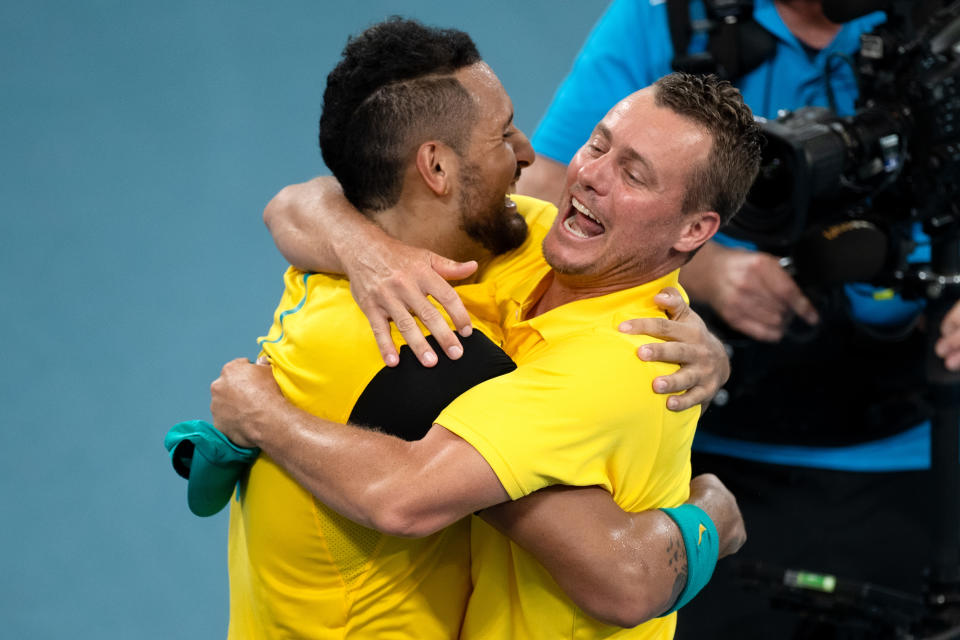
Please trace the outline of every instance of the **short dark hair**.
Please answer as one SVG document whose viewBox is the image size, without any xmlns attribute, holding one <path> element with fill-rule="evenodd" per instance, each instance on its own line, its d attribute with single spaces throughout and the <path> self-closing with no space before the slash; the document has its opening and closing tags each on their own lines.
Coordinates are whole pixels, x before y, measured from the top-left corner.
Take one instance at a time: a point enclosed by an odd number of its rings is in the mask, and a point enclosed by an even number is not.
<svg viewBox="0 0 960 640">
<path fill-rule="evenodd" d="M 424 141 L 436 139 L 451 147 L 459 156 L 465 154 L 475 116 L 475 107 L 469 93 L 453 75 L 457 70 L 482 61 L 475 45 L 467 34 L 459 30 L 434 28 L 396 16 L 349 39 L 338 64 L 328 76 L 319 128 L 319 141 L 324 161 L 339 181 L 348 200 L 361 211 L 377 211 L 395 205 L 401 194 L 404 169 L 416 148 Z"/>
<path fill-rule="evenodd" d="M 743 204 L 759 170 L 763 140 L 761 130 L 738 90 L 729 82 L 712 75 L 697 75 L 675 72 L 661 78 L 653 84 L 656 88 L 655 104 L 669 108 L 679 115 L 689 118 L 708 131 L 713 139 L 711 151 L 705 163 L 693 171 L 683 204 L 684 213 L 699 210 L 711 210 L 719 213 L 722 223 L 728 222 Z"/>
</svg>

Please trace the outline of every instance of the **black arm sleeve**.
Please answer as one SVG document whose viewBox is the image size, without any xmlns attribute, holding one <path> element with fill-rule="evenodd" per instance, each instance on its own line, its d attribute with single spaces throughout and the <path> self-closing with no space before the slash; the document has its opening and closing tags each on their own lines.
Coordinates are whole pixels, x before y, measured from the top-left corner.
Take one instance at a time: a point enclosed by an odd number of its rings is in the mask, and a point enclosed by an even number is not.
<svg viewBox="0 0 960 640">
<path fill-rule="evenodd" d="M 451 360 L 441 355 L 438 364 L 431 368 L 423 367 L 407 344 L 399 350 L 399 365 L 382 368 L 366 387 L 354 407 L 349 419 L 352 424 L 376 427 L 385 432 L 410 441 L 423 438 L 443 408 L 468 389 L 486 380 L 512 371 L 517 367 L 507 354 L 482 333 L 475 330 L 469 338 L 460 338 L 464 348 L 464 355 L 459 360 Z M 431 335 L 426 338 L 438 355 L 443 351 Z"/>
</svg>

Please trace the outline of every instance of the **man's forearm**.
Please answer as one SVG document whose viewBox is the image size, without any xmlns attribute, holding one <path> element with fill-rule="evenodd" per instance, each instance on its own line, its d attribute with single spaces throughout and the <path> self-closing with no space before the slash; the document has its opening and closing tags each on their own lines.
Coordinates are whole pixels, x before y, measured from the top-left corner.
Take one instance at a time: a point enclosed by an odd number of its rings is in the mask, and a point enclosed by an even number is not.
<svg viewBox="0 0 960 640">
<path fill-rule="evenodd" d="M 409 443 L 394 437 L 320 419 L 283 402 L 266 409 L 252 441 L 314 496 L 338 512 L 362 525 L 380 530 L 396 528 L 388 509 L 392 503 L 387 488 L 398 482 L 395 473 L 403 467 L 402 461 L 411 456 Z M 389 460 L 395 462 L 389 466 L 385 463 Z"/>
<path fill-rule="evenodd" d="M 625 513 L 605 490 L 594 487 L 551 487 L 514 502 L 496 506 L 482 512 L 481 516 L 536 558 L 571 599 L 589 615 L 604 623 L 625 627 L 636 626 L 668 610 L 686 583 L 686 556 L 682 538 L 677 527 L 670 518 L 658 510 L 635 513 Z"/>
<path fill-rule="evenodd" d="M 635 626 L 670 609 L 687 585 L 688 559 L 682 535 L 673 519 L 657 509 L 636 513 L 624 512 L 613 500 L 609 493 L 599 487 L 550 487 L 516 501 L 495 506 L 480 513 L 483 518 L 537 559 L 571 599 L 588 614 L 605 623 L 626 627 Z M 743 520 L 733 494 L 712 474 L 703 474 L 692 479 L 689 503 L 706 511 L 718 531 L 720 557 L 736 552 L 746 539 Z"/>
<path fill-rule="evenodd" d="M 286 401 L 274 380 L 271 366 L 237 359 L 225 365 L 219 378 L 211 384 L 211 410 L 215 425 L 237 445 L 259 447 L 317 498 L 353 521 L 389 534 L 416 537 L 430 534 L 475 511 L 504 501 L 510 498 L 489 465 L 473 447 L 449 431 L 435 424 L 421 440 L 410 442 L 376 431 L 327 421 L 300 410 Z"/>
<path fill-rule="evenodd" d="M 304 183 L 287 186 L 270 201 L 264 210 L 263 218 L 279 251 L 293 265 L 303 270 L 332 273 L 344 273 L 344 267 L 340 257 L 355 242 L 364 237 L 383 233 L 380 228 L 353 208 L 344 197 L 337 181 L 329 177 L 319 177 Z"/>
</svg>

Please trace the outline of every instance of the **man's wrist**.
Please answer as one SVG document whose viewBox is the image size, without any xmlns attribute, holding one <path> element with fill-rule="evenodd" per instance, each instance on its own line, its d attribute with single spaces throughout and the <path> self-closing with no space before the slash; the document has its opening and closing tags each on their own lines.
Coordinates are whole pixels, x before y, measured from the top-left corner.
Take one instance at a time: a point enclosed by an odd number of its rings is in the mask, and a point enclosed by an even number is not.
<svg viewBox="0 0 960 640">
<path fill-rule="evenodd" d="M 296 416 L 292 415 L 294 407 L 287 402 L 281 395 L 277 394 L 260 403 L 256 411 L 246 420 L 242 424 L 242 434 L 253 446 L 263 449 L 269 449 L 282 434 L 283 430 L 295 420 Z"/>
<path fill-rule="evenodd" d="M 685 605 L 706 585 L 712 575 L 719 556 L 719 537 L 715 526 L 708 514 L 698 506 L 688 503 L 675 508 L 660 509 L 673 520 L 679 529 L 684 542 L 687 558 L 687 582 L 673 606 L 664 615 L 669 615 Z"/>
<path fill-rule="evenodd" d="M 349 217 L 349 223 L 342 225 L 340 235 L 332 247 L 335 255 L 345 275 L 349 278 L 363 275 L 363 266 L 375 264 L 378 257 L 389 253 L 385 245 L 391 238 L 377 223 L 358 212 Z"/>
</svg>

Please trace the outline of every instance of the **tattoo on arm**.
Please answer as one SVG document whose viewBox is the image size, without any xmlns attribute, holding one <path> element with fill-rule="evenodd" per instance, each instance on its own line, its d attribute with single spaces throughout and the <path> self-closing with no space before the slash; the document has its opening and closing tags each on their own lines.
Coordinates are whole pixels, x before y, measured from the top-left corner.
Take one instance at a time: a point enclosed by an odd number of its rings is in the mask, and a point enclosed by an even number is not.
<svg viewBox="0 0 960 640">
<path fill-rule="evenodd" d="M 673 586 L 669 597 L 660 611 L 667 611 L 672 607 L 685 587 L 687 580 L 687 562 L 686 551 L 683 539 L 679 532 L 670 536 L 666 549 L 668 561 L 668 567 L 675 577 Z"/>
</svg>

